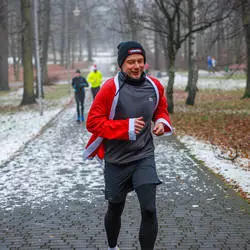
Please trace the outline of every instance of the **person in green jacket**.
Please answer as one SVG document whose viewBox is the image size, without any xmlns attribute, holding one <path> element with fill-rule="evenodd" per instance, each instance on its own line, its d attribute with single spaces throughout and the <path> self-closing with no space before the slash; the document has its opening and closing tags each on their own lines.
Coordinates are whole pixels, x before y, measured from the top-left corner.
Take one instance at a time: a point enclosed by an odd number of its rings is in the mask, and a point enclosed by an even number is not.
<svg viewBox="0 0 250 250">
<path fill-rule="evenodd" d="M 100 88 L 102 81 L 102 75 L 100 71 L 98 70 L 97 65 L 93 65 L 93 70 L 89 73 L 87 77 L 87 81 L 90 85 L 91 89 L 91 91 L 93 98 L 94 99 Z"/>
</svg>

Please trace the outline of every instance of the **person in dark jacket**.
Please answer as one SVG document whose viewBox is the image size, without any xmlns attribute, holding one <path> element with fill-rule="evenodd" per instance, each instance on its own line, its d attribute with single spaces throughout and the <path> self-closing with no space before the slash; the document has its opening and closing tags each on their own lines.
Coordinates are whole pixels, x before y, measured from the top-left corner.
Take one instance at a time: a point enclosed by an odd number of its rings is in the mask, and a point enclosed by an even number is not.
<svg viewBox="0 0 250 250">
<path fill-rule="evenodd" d="M 85 121 L 84 120 L 84 104 L 85 94 L 85 90 L 84 88 L 89 86 L 87 81 L 86 80 L 82 75 L 81 77 L 81 73 L 79 69 L 77 69 L 74 77 L 72 80 L 72 87 L 74 88 L 75 94 L 76 107 L 77 115 L 77 122 Z"/>
</svg>

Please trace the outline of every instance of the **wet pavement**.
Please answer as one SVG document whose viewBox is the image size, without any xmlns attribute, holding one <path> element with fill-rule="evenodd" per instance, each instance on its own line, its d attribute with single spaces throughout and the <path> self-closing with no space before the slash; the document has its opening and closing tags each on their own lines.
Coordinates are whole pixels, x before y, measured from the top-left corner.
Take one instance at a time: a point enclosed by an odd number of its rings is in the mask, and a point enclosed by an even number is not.
<svg viewBox="0 0 250 250">
<path fill-rule="evenodd" d="M 77 124 L 74 120 L 74 106 L 68 108 L 53 121 L 42 134 L 33 140 L 16 156 L 9 162 L 0 167 L 0 250 L 9 249 L 90 249 L 107 249 L 107 243 L 105 235 L 103 219 L 106 208 L 103 192 L 104 187 L 103 172 L 96 161 L 83 161 L 82 156 L 83 148 L 89 136 L 83 124 Z M 163 184 L 158 187 L 157 200 L 159 231 L 156 243 L 155 249 L 159 250 L 172 249 L 236 249 L 250 249 L 250 206 L 216 176 L 189 155 L 188 151 L 173 137 L 155 137 L 157 169 Z M 140 211 L 138 202 L 134 193 L 128 195 L 122 219 L 122 225 L 119 240 L 120 250 L 127 250 L 140 249 L 138 241 L 138 233 L 140 221 Z"/>
</svg>

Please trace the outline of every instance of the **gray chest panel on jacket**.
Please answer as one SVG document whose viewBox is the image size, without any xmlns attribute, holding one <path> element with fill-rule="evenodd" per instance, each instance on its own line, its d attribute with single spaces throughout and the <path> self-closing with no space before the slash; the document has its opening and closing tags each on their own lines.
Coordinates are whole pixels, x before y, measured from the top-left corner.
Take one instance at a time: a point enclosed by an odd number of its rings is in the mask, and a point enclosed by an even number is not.
<svg viewBox="0 0 250 250">
<path fill-rule="evenodd" d="M 136 160 L 141 159 L 148 156 L 153 155 L 154 151 L 153 140 L 151 133 L 151 121 L 154 113 L 156 102 L 156 95 L 155 90 L 151 83 L 147 79 L 144 83 L 138 86 L 132 85 L 125 83 L 122 87 L 119 92 L 119 97 L 115 113 L 114 119 L 118 120 L 130 118 L 137 118 L 141 116 L 143 117 L 146 124 L 144 128 L 139 135 L 137 135 L 135 141 L 111 140 L 105 140 L 105 160 L 109 162 L 122 164 L 123 163 L 127 163 Z"/>
</svg>

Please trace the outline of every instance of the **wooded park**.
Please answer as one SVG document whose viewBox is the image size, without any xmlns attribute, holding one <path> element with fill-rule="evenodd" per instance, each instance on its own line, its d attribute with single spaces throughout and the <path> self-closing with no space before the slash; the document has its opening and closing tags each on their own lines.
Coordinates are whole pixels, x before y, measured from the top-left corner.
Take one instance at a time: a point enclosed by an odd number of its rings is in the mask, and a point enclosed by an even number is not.
<svg viewBox="0 0 250 250">
<path fill-rule="evenodd" d="M 0 87 L 1 95 L 8 94 L 12 89 L 13 83 L 18 83 L 23 89 L 23 95 L 16 109 L 22 109 L 22 106 L 38 103 L 39 94 L 38 73 L 40 73 L 41 90 L 40 97 L 46 98 L 45 86 L 64 80 L 69 83 L 70 78 L 77 67 L 86 72 L 103 52 L 108 52 L 109 56 L 113 58 L 113 64 L 116 63 L 116 47 L 119 42 L 125 40 L 137 40 L 143 44 L 147 53 L 147 62 L 150 66 L 150 71 L 157 76 L 167 74 L 167 81 L 165 85 L 168 109 L 172 116 L 173 122 L 177 133 L 184 132 L 223 146 L 232 151 L 231 160 L 236 155 L 248 157 L 249 153 L 250 67 L 250 0 L 213 0 L 209 1 L 199 0 L 131 0 L 109 1 L 97 0 L 84 0 L 80 1 L 72 0 L 15 0 L 11 1 L 0 0 Z M 245 81 L 245 87 L 234 91 L 203 90 L 199 88 L 200 70 L 208 72 L 207 79 L 240 80 Z M 186 87 L 181 90 L 176 90 L 175 81 L 179 72 L 185 72 L 187 76 Z M 207 58 L 213 56 L 216 60 L 214 71 L 209 68 Z M 1 112 L 6 112 L 6 107 L 1 107 Z M 106 77 L 112 76 L 111 72 L 107 72 Z M 36 41 L 36 31 L 38 35 Z"/>
</svg>

